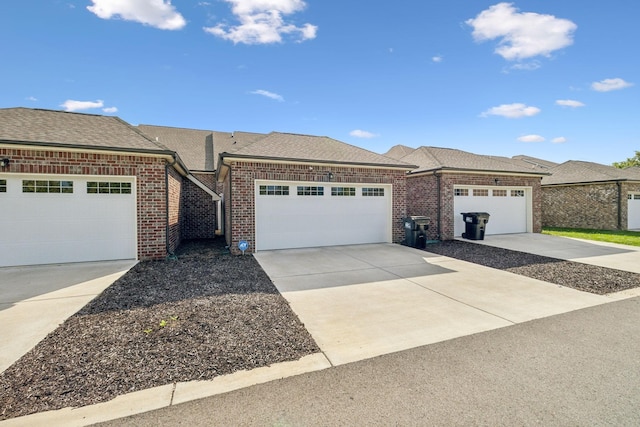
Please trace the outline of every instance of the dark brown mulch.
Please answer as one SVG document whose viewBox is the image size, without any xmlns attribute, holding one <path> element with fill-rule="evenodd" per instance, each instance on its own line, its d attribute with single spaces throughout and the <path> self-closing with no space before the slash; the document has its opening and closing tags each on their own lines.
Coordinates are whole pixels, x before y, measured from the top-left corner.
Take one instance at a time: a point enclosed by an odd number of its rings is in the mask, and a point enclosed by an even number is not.
<svg viewBox="0 0 640 427">
<path fill-rule="evenodd" d="M 32 350 L 0 375 L 0 420 L 65 407 L 77 407 L 109 400 L 121 394 L 176 382 L 211 379 L 240 370 L 251 369 L 285 361 L 295 360 L 319 350 L 315 342 L 252 256 L 230 256 L 219 238 L 212 241 L 185 242 L 177 253 L 177 259 L 140 263 L 48 336 Z"/>
<path fill-rule="evenodd" d="M 640 286 L 640 274 L 564 260 L 554 258 L 463 241 L 445 241 L 427 245 L 426 251 L 494 268 L 572 288 L 597 294 L 606 294 Z"/>
</svg>

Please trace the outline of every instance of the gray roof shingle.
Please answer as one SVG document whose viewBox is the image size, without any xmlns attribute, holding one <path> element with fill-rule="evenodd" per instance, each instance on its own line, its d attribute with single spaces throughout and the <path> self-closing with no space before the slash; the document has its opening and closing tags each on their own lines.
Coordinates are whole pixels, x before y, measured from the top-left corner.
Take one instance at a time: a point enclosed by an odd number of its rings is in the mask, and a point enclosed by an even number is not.
<svg viewBox="0 0 640 427">
<path fill-rule="evenodd" d="M 148 125 L 141 124 L 137 127 L 151 139 L 155 141 L 159 144 L 177 153 L 188 168 L 193 171 L 211 171 L 215 170 L 215 157 L 213 151 L 213 144 L 212 131 Z"/>
<path fill-rule="evenodd" d="M 0 141 L 5 142 L 38 145 L 84 147 L 88 148 L 109 149 L 138 152 L 166 152 L 167 150 L 151 141 L 134 127 L 117 117 L 48 110 L 23 108 L 14 108 L 0 109 Z"/>
<path fill-rule="evenodd" d="M 253 158 L 260 158 L 281 159 L 295 161 L 307 161 L 330 162 L 364 165 L 372 165 L 412 169 L 410 164 L 375 153 L 328 137 L 273 132 L 260 139 L 249 143 L 238 149 L 228 152 L 229 157 L 235 156 Z"/>
<path fill-rule="evenodd" d="M 402 158 L 416 150 L 415 148 L 410 147 L 403 145 L 395 145 L 388 150 L 384 155 L 387 157 L 398 160 Z"/>
<path fill-rule="evenodd" d="M 640 181 L 640 168 L 635 168 L 619 169 L 614 167 L 591 162 L 579 161 L 568 161 L 549 169 L 551 175 L 543 178 L 542 185 L 552 185 L 619 181 Z"/>
<path fill-rule="evenodd" d="M 421 147 L 400 159 L 408 163 L 420 165 L 411 173 L 416 173 L 443 169 L 454 170 L 509 173 L 522 173 L 538 175 L 544 175 L 545 173 L 524 165 L 517 161 L 506 157 L 479 155 L 456 149 L 433 147 Z"/>
</svg>

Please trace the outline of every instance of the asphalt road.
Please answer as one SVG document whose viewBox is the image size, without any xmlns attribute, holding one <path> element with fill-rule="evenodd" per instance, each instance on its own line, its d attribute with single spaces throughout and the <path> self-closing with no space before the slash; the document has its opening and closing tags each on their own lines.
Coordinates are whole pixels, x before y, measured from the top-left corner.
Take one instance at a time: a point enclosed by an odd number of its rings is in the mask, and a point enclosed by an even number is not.
<svg viewBox="0 0 640 427">
<path fill-rule="evenodd" d="M 640 426 L 640 298 L 633 298 L 431 345 L 252 387 L 103 424 L 107 426 L 298 426 L 392 425 L 575 426 Z"/>
</svg>

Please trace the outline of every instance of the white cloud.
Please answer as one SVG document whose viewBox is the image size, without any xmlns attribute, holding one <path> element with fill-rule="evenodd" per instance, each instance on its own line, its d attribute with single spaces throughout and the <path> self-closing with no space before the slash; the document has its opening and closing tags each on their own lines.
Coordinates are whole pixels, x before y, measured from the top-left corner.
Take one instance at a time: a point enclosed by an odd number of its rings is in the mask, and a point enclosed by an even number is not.
<svg viewBox="0 0 640 427">
<path fill-rule="evenodd" d="M 520 103 L 514 103 L 512 104 L 503 104 L 497 107 L 493 107 L 486 111 L 481 114 L 481 117 L 486 117 L 494 115 L 509 118 L 516 118 L 529 117 L 537 115 L 541 110 L 536 107 L 530 106 Z"/>
<path fill-rule="evenodd" d="M 38 99 L 32 96 L 28 96 L 30 97 L 25 98 L 26 100 L 34 102 L 38 101 Z"/>
<path fill-rule="evenodd" d="M 59 105 L 67 111 L 71 112 L 83 110 L 101 108 L 104 106 L 104 102 L 101 100 L 91 101 L 87 101 L 67 100 L 63 104 Z"/>
<path fill-rule="evenodd" d="M 583 107 L 586 105 L 585 104 L 579 101 L 573 100 L 557 100 L 554 102 L 558 105 L 566 107 L 571 107 L 575 108 L 579 107 Z"/>
<path fill-rule="evenodd" d="M 116 113 L 118 110 L 118 108 L 116 107 L 107 107 L 102 109 L 103 112 L 111 114 L 112 113 Z"/>
<path fill-rule="evenodd" d="M 438 56 L 434 56 L 431 58 L 433 62 L 438 63 L 442 62 L 443 61 L 443 57 L 440 55 L 436 55 Z"/>
<path fill-rule="evenodd" d="M 261 90 L 256 90 L 249 93 L 253 94 L 260 95 L 282 102 L 284 101 L 284 99 L 281 95 L 269 91 L 263 90 L 259 89 Z"/>
<path fill-rule="evenodd" d="M 379 136 L 379 135 L 366 131 L 358 129 L 357 129 L 350 132 L 349 135 L 359 138 L 373 138 Z"/>
<path fill-rule="evenodd" d="M 517 138 L 518 141 L 523 142 L 531 143 L 540 142 L 544 142 L 545 138 L 539 135 L 533 134 L 531 135 L 527 135 Z"/>
<path fill-rule="evenodd" d="M 551 142 L 557 144 L 559 144 L 567 142 L 567 138 L 563 137 L 557 137 L 553 139 L 552 138 Z"/>
<path fill-rule="evenodd" d="M 307 23 L 299 27 L 293 24 L 285 22 L 283 17 L 301 11 L 307 6 L 303 0 L 222 0 L 232 5 L 232 12 L 239 21 L 239 25 L 231 26 L 224 24 L 219 24 L 213 27 L 204 27 L 205 31 L 215 36 L 231 41 L 235 44 L 239 43 L 250 44 L 266 44 L 282 42 L 282 37 L 286 35 L 297 36 L 298 42 L 316 38 L 317 26 Z"/>
<path fill-rule="evenodd" d="M 514 64 L 507 69 L 509 70 L 530 71 L 536 70 L 537 69 L 541 67 L 541 65 L 540 61 L 534 60 L 535 61 L 525 62 L 519 62 Z"/>
<path fill-rule="evenodd" d="M 634 84 L 627 82 L 620 78 L 614 78 L 612 79 L 606 79 L 599 81 L 601 82 L 596 82 L 592 83 L 591 88 L 596 91 L 601 92 L 606 92 L 614 90 L 617 90 L 629 87 Z"/>
<path fill-rule="evenodd" d="M 137 22 L 157 28 L 165 30 L 177 30 L 186 26 L 186 21 L 182 15 L 172 5 L 170 0 L 91 0 L 94 6 L 87 6 L 87 9 L 102 19 L 111 19 L 115 17 L 119 17 L 124 20 Z"/>
<path fill-rule="evenodd" d="M 503 2 L 492 6 L 478 14 L 475 18 L 467 20 L 467 24 L 473 27 L 472 35 L 476 41 L 481 42 L 488 40 L 500 39 L 495 52 L 507 60 L 519 60 L 539 56 L 550 56 L 551 52 L 567 47 L 573 43 L 573 33 L 578 26 L 570 20 L 556 18 L 552 15 L 544 15 L 530 12 L 522 13 L 510 3 Z"/>
</svg>

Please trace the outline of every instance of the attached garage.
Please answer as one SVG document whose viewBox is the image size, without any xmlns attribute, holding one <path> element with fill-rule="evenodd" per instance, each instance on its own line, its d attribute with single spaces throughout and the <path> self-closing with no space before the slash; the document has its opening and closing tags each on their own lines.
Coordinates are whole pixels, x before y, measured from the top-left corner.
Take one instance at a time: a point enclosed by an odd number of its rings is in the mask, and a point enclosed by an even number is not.
<svg viewBox="0 0 640 427">
<path fill-rule="evenodd" d="M 3 243 L 0 247 L 0 266 L 9 266 L 124 259 L 135 259 L 137 255 L 135 177 L 126 177 L 0 174 L 0 233 L 3 237 Z"/>
<path fill-rule="evenodd" d="M 640 193 L 628 193 L 628 229 L 640 229 Z"/>
<path fill-rule="evenodd" d="M 490 214 L 490 218 L 486 228 L 486 235 L 532 232 L 532 189 L 527 187 L 510 187 L 454 186 L 454 236 L 459 237 L 465 230 L 465 226 L 461 212 L 486 212 Z"/>
<path fill-rule="evenodd" d="M 256 250 L 261 250 L 388 242 L 392 241 L 391 213 L 392 209 L 392 186 L 383 184 L 321 183 L 312 182 L 255 181 Z"/>
</svg>

